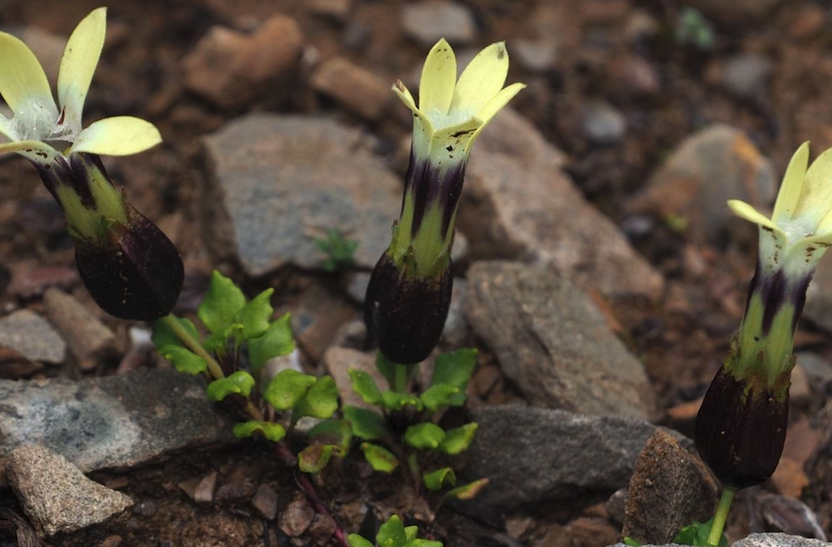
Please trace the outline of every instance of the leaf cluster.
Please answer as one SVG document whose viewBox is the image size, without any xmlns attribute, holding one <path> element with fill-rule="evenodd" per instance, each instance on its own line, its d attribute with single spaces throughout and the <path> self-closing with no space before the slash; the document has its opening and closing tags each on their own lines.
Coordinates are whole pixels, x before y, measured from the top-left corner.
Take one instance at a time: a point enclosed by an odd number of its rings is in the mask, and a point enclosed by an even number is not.
<svg viewBox="0 0 832 547">
<path fill-rule="evenodd" d="M 354 254 L 358 246 L 358 241 L 348 240 L 340 230 L 332 228 L 328 230 L 325 238 L 319 238 L 314 240 L 316 247 L 323 253 L 325 257 L 321 264 L 324 270 L 331 272 L 336 272 L 344 270 L 353 265 L 354 261 Z"/>
<path fill-rule="evenodd" d="M 417 526 L 404 526 L 401 520 L 397 515 L 392 515 L 389 520 L 381 525 L 378 532 L 375 545 L 382 547 L 444 547 L 441 542 L 422 539 L 417 537 L 419 531 Z M 348 537 L 348 543 L 350 547 L 375 547 L 372 542 L 357 534 L 350 534 Z"/>
</svg>

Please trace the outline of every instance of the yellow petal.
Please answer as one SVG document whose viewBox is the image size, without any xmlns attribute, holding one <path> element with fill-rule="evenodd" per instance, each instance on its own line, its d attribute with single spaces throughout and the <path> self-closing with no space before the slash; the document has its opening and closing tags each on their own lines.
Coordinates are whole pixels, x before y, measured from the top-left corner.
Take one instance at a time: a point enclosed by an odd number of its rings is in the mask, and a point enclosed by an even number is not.
<svg viewBox="0 0 832 547">
<path fill-rule="evenodd" d="M 415 114 L 421 114 L 410 92 L 404 84 L 398 79 L 392 87 L 392 89 L 407 107 Z"/>
<path fill-rule="evenodd" d="M 782 232 L 771 220 L 760 213 L 750 205 L 742 201 L 733 199 L 735 200 L 728 200 L 727 204 L 731 209 L 734 214 L 746 220 L 764 227 L 769 228 L 777 232 Z"/>
<path fill-rule="evenodd" d="M 471 118 L 463 122 L 450 127 L 443 128 L 435 132 L 431 141 L 430 154 L 431 160 L 434 165 L 441 166 L 465 160 L 470 152 L 470 145 L 476 133 L 483 125 L 483 121 L 477 118 Z"/>
<path fill-rule="evenodd" d="M 503 108 L 523 89 L 526 87 L 526 84 L 520 83 L 515 83 L 503 89 L 481 109 L 477 117 L 483 120 L 483 124 L 475 136 L 475 139 L 484 126 Z"/>
<path fill-rule="evenodd" d="M 428 114 L 435 109 L 444 115 L 448 112 L 453 98 L 457 75 L 456 58 L 451 46 L 442 38 L 429 52 L 422 70 L 419 91 L 419 109 Z"/>
<path fill-rule="evenodd" d="M 786 170 L 776 201 L 772 218 L 776 223 L 793 218 L 801 192 L 808 165 L 809 155 L 809 143 L 805 141 L 797 150 L 792 157 Z"/>
<path fill-rule="evenodd" d="M 811 165 L 806 173 L 799 199 L 792 218 L 800 217 L 806 225 L 814 227 L 818 225 L 832 208 L 832 148 L 822 153 Z"/>
<path fill-rule="evenodd" d="M 58 113 L 47 79 L 42 67 L 33 53 L 21 40 L 9 34 L 0 32 L 0 92 L 8 105 L 17 116 L 21 109 L 25 110 L 27 102 L 33 102 L 40 105 L 57 119 Z"/>
<path fill-rule="evenodd" d="M 75 127 L 80 127 L 84 102 L 103 47 L 106 29 L 106 8 L 102 7 L 94 10 L 79 23 L 68 40 L 61 62 L 58 80 L 58 103 L 64 111 L 64 122 Z"/>
<path fill-rule="evenodd" d="M 155 126 L 149 122 L 133 117 L 123 116 L 103 119 L 92 124 L 81 132 L 71 149 L 72 153 L 85 152 L 117 156 L 134 154 L 145 150 L 161 142 L 161 135 Z"/>
<path fill-rule="evenodd" d="M 508 72 L 509 58 L 504 42 L 497 42 L 480 51 L 462 73 L 455 89 L 451 105 L 451 110 L 462 109 L 469 109 L 472 116 L 479 116 L 480 109 L 484 106 L 502 89 Z"/>
<path fill-rule="evenodd" d="M 47 144 L 39 141 L 15 141 L 17 142 L 4 143 L 0 144 L 0 154 L 15 152 L 31 160 L 44 165 L 50 164 L 60 155 L 59 152 Z"/>
</svg>

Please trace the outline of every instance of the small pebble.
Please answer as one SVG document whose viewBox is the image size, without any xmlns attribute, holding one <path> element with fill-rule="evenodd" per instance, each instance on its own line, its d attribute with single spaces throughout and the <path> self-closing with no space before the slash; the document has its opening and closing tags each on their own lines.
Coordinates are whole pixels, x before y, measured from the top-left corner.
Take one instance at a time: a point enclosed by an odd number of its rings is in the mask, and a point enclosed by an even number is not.
<svg viewBox="0 0 832 547">
<path fill-rule="evenodd" d="M 276 517 L 278 498 L 277 492 L 264 482 L 257 489 L 251 500 L 252 507 L 264 518 L 268 520 L 272 520 Z"/>
<path fill-rule="evenodd" d="M 292 537 L 297 537 L 304 533 L 310 526 L 315 514 L 313 509 L 303 494 L 298 492 L 282 514 L 280 515 L 278 525 L 283 532 Z"/>
</svg>

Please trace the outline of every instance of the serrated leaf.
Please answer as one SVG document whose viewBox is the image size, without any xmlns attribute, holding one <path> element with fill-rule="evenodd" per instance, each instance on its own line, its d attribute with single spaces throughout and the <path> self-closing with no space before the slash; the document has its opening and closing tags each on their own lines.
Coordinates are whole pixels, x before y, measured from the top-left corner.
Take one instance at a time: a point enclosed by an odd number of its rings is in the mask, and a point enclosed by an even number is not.
<svg viewBox="0 0 832 547">
<path fill-rule="evenodd" d="M 276 375 L 269 383 L 263 396 L 265 400 L 277 410 L 286 410 L 294 408 L 297 403 L 306 396 L 311 387 L 316 381 L 316 377 L 290 369 L 285 369 Z"/>
<path fill-rule="evenodd" d="M 387 381 L 390 388 L 394 387 L 395 377 L 395 371 L 397 364 L 387 359 L 379 350 L 376 354 L 376 359 L 375 361 L 376 367 L 382 375 Z"/>
<path fill-rule="evenodd" d="M 375 547 L 374 544 L 364 538 L 358 534 L 348 534 L 347 540 L 349 547 Z"/>
<path fill-rule="evenodd" d="M 448 384 L 437 384 L 432 386 L 419 396 L 425 408 L 431 412 L 435 412 L 444 407 L 451 406 L 460 390 L 456 387 Z"/>
<path fill-rule="evenodd" d="M 291 315 L 287 313 L 280 318 L 271 322 L 265 333 L 261 336 L 248 341 L 248 353 L 250 369 L 254 377 L 259 377 L 263 365 L 271 358 L 289 354 L 296 348 L 290 324 Z"/>
<path fill-rule="evenodd" d="M 299 468 L 302 472 L 316 474 L 323 470 L 328 464 L 333 453 L 333 449 L 338 448 L 331 445 L 310 445 L 298 454 L 298 464 Z"/>
<path fill-rule="evenodd" d="M 234 318 L 233 322 L 242 325 L 239 337 L 243 340 L 250 340 L 264 335 L 269 328 L 270 320 L 274 310 L 270 303 L 271 296 L 275 290 L 269 288 L 258 295 L 244 306 Z"/>
<path fill-rule="evenodd" d="M 302 417 L 307 416 L 322 419 L 328 418 L 338 409 L 338 390 L 334 379 L 330 376 L 319 377 L 306 394 L 307 395 L 295 405 L 292 420 L 293 423 Z"/>
<path fill-rule="evenodd" d="M 231 280 L 214 270 L 209 289 L 202 303 L 197 310 L 197 315 L 209 331 L 213 333 L 228 325 L 246 304 L 246 298 L 238 286 Z"/>
<path fill-rule="evenodd" d="M 375 405 L 381 402 L 382 396 L 380 391 L 375 381 L 368 373 L 353 369 L 349 369 L 348 373 L 352 381 L 352 388 L 362 399 L 366 403 Z"/>
<path fill-rule="evenodd" d="M 442 384 L 450 385 L 459 389 L 459 393 L 451 398 L 451 406 L 462 406 L 466 399 L 465 391 L 476 364 L 477 350 L 469 348 L 439 355 L 435 361 L 431 382 L 431 386 Z"/>
<path fill-rule="evenodd" d="M 231 394 L 238 394 L 248 398 L 251 390 L 255 383 L 255 381 L 249 373 L 244 371 L 237 371 L 225 378 L 215 380 L 208 385 L 206 391 L 209 400 L 216 402 L 222 401 L 226 397 Z"/>
<path fill-rule="evenodd" d="M 169 345 L 184 347 L 183 343 L 170 328 L 166 322 L 162 320 L 157 320 L 152 323 L 152 331 L 151 340 L 157 350 Z M 193 339 L 199 341 L 200 337 L 198 330 L 194 324 L 189 319 L 185 318 L 173 317 Z"/>
<path fill-rule="evenodd" d="M 321 421 L 310 429 L 307 433 L 308 436 L 326 444 L 333 444 L 341 447 L 341 452 L 345 454 L 348 450 L 352 439 L 352 431 L 350 423 L 347 419 L 331 419 Z"/>
<path fill-rule="evenodd" d="M 442 428 L 435 424 L 429 422 L 427 423 L 418 424 L 408 427 L 405 433 L 405 440 L 407 444 L 417 449 L 436 449 L 441 443 L 445 436 L 445 432 Z"/>
<path fill-rule="evenodd" d="M 367 442 L 361 443 L 361 448 L 367 461 L 368 461 L 374 470 L 379 472 L 390 473 L 398 467 L 399 461 L 390 451 L 380 446 Z"/>
<path fill-rule="evenodd" d="M 451 487 L 455 485 L 456 479 L 454 471 L 449 466 L 423 475 L 423 481 L 428 490 L 435 492 L 447 486 Z"/>
<path fill-rule="evenodd" d="M 475 436 L 478 427 L 478 423 L 472 422 L 456 428 L 446 431 L 446 436 L 438 447 L 439 451 L 452 455 L 458 454 L 468 449 Z"/>
<path fill-rule="evenodd" d="M 417 411 L 421 411 L 424 406 L 421 400 L 417 396 L 409 394 L 387 391 L 382 394 L 382 405 L 387 409 L 391 411 L 397 411 L 401 410 L 407 406 L 413 406 Z"/>
<path fill-rule="evenodd" d="M 384 417 L 377 412 L 348 405 L 343 406 L 344 417 L 348 420 L 351 426 L 352 434 L 364 440 L 374 440 L 382 438 L 389 435 L 389 433 Z"/>
<path fill-rule="evenodd" d="M 236 424 L 233 429 L 233 433 L 236 438 L 243 438 L 250 437 L 256 432 L 261 432 L 265 438 L 276 443 L 285 437 L 286 433 L 285 429 L 279 424 L 271 422 L 261 421 L 249 421 Z"/>
<path fill-rule="evenodd" d="M 207 370 L 207 364 L 205 360 L 187 349 L 177 345 L 167 345 L 158 350 L 160 355 L 172 363 L 178 372 L 194 375 L 198 374 Z"/>
<path fill-rule="evenodd" d="M 453 489 L 443 496 L 443 499 L 453 498 L 463 500 L 473 499 L 478 493 L 488 485 L 490 479 L 484 478 Z"/>
<path fill-rule="evenodd" d="M 376 540 L 380 547 L 402 547 L 408 539 L 406 535 L 404 527 L 400 519 L 397 515 L 392 515 L 387 522 L 383 523 L 380 527 L 377 535 Z"/>
</svg>

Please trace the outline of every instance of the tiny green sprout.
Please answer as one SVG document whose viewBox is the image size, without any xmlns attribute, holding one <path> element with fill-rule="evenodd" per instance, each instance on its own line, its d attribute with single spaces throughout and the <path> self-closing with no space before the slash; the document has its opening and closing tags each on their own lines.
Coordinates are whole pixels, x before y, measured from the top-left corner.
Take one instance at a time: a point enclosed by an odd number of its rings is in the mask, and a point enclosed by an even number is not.
<svg viewBox="0 0 832 547">
<path fill-rule="evenodd" d="M 348 543 L 350 547 L 375 547 L 376 544 L 380 547 L 443 547 L 441 542 L 423 539 L 419 539 L 417 536 L 419 532 L 418 526 L 404 526 L 401 520 L 397 515 L 392 515 L 389 520 L 381 525 L 375 539 L 377 540 L 375 544 L 361 536 L 357 534 L 350 534 L 348 537 Z"/>
<path fill-rule="evenodd" d="M 702 51 L 709 51 L 713 48 L 715 40 L 715 33 L 713 25 L 696 9 L 689 6 L 681 8 L 675 29 L 674 35 L 675 39 L 679 44 L 686 45 L 692 45 Z"/>
<path fill-rule="evenodd" d="M 354 255 L 359 242 L 347 239 L 341 231 L 332 227 L 327 232 L 325 237 L 313 240 L 315 244 L 325 257 L 322 263 L 323 269 L 328 272 L 336 272 L 346 270 L 354 264 Z"/>
</svg>

